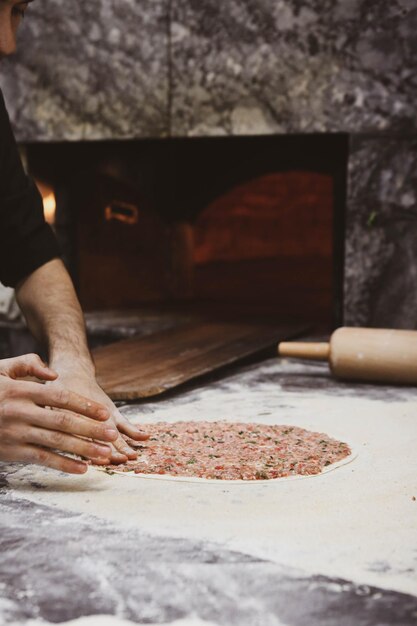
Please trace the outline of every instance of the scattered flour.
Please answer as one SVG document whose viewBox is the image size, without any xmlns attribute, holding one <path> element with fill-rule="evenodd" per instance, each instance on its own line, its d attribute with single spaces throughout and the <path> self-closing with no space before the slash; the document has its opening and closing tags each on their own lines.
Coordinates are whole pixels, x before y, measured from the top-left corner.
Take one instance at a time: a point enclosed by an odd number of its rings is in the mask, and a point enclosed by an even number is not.
<svg viewBox="0 0 417 626">
<path fill-rule="evenodd" d="M 61 623 L 61 626 L 143 626 L 145 624 L 122 619 L 115 616 L 105 615 L 93 615 L 95 616 L 80 617 L 82 618 Z M 195 617 L 190 617 L 170 622 L 159 623 L 152 626 L 220 626 L 212 622 L 204 621 Z M 49 622 L 34 620 L 23 622 L 14 622 L 8 626 L 47 626 L 51 623 Z"/>
<path fill-rule="evenodd" d="M 296 389 L 292 392 L 280 387 L 280 366 L 272 364 L 221 382 L 221 388 L 211 387 L 196 390 L 168 401 L 125 407 L 122 411 L 135 422 L 224 419 L 274 424 L 285 423 L 320 432 L 355 445 L 359 455 L 352 463 L 314 479 L 251 486 L 179 483 L 164 481 L 139 480 L 135 477 L 103 474 L 93 470 L 81 477 L 65 476 L 33 466 L 16 471 L 9 480 L 17 495 L 38 503 L 97 516 L 122 526 L 129 525 L 155 536 L 181 537 L 218 542 L 222 546 L 310 573 L 347 579 L 359 584 L 373 585 L 415 595 L 416 564 L 414 560 L 416 504 L 411 497 L 417 494 L 417 433 L 416 429 L 417 401 L 408 398 L 406 389 L 401 399 L 389 401 L 360 397 L 361 387 L 332 392 Z M 375 565 L 382 562 L 389 564 L 383 570 Z M 34 489 L 31 484 L 34 480 L 43 488 Z"/>
</svg>

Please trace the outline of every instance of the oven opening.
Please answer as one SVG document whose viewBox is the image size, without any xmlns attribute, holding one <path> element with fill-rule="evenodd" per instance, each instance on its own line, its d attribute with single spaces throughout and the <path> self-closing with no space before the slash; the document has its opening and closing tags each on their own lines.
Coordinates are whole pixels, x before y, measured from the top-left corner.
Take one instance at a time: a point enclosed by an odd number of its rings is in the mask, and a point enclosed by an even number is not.
<svg viewBox="0 0 417 626">
<path fill-rule="evenodd" d="M 348 139 L 344 134 L 298 135 L 167 139 L 126 141 L 30 144 L 26 146 L 29 168 L 43 190 L 45 208 L 60 240 L 66 263 L 74 279 L 83 308 L 88 312 L 127 311 L 149 307 L 211 311 L 237 317 L 265 316 L 284 321 L 301 321 L 329 329 L 342 324 L 344 236 Z M 57 209 L 50 210 L 53 197 Z"/>
</svg>

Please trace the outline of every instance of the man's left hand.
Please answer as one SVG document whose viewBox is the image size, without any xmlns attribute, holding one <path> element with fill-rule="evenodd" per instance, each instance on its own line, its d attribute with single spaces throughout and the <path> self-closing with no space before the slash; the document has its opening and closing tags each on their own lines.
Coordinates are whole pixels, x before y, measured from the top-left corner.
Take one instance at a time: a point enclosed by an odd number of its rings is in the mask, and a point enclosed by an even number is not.
<svg viewBox="0 0 417 626">
<path fill-rule="evenodd" d="M 98 384 L 94 376 L 89 373 L 85 373 L 81 370 L 75 371 L 68 368 L 61 372 L 59 367 L 54 366 L 53 369 L 58 372 L 58 378 L 54 381 L 47 384 L 59 385 L 104 405 L 109 409 L 110 413 L 109 421 L 119 430 L 119 438 L 110 444 L 112 451 L 111 462 L 115 464 L 123 463 L 128 460 L 137 459 L 137 452 L 131 447 L 127 443 L 120 434 L 122 433 L 136 441 L 145 441 L 150 437 L 143 431 L 136 426 L 130 423 L 120 412 L 109 397 L 105 393 Z"/>
</svg>

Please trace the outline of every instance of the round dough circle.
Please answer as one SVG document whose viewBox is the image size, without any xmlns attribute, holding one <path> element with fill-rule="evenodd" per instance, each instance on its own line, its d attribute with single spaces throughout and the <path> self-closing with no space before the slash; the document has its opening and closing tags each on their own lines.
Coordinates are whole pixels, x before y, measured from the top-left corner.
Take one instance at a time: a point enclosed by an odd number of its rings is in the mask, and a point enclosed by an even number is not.
<svg viewBox="0 0 417 626">
<path fill-rule="evenodd" d="M 326 467 L 318 474 L 313 474 L 286 476 L 268 479 L 243 480 L 239 479 L 233 480 L 209 479 L 197 477 L 177 476 L 166 474 L 161 475 L 157 474 L 147 474 L 137 473 L 133 471 L 125 472 L 118 470 L 104 468 L 99 466 L 92 466 L 96 470 L 111 476 L 112 474 L 123 475 L 126 477 L 133 477 L 148 480 L 154 480 L 203 484 L 230 485 L 253 485 L 277 483 L 319 477 L 329 473 L 341 467 L 350 463 L 357 458 L 358 454 L 356 447 L 349 444 L 351 450 L 351 454 L 341 460 Z"/>
</svg>

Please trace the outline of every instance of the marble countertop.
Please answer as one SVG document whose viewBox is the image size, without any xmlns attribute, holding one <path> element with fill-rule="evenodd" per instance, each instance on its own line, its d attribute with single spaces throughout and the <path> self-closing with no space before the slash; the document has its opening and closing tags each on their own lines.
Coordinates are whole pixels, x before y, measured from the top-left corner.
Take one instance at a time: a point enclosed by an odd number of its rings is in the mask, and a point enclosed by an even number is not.
<svg viewBox="0 0 417 626">
<path fill-rule="evenodd" d="M 241 367 L 232 368 L 153 402 L 125 405 L 120 410 L 135 422 L 220 419 L 296 425 L 327 433 L 350 443 L 357 455 L 352 462 L 324 475 L 297 480 L 245 485 L 180 483 L 107 474 L 92 469 L 83 477 L 67 476 L 32 466 L 2 466 L 0 522 L 0 623 L 21 625 L 69 622 L 78 625 L 166 624 L 178 626 L 280 626 L 409 625 L 417 623 L 417 406 L 415 389 L 338 382 L 330 378 L 325 365 L 272 359 Z"/>
</svg>

